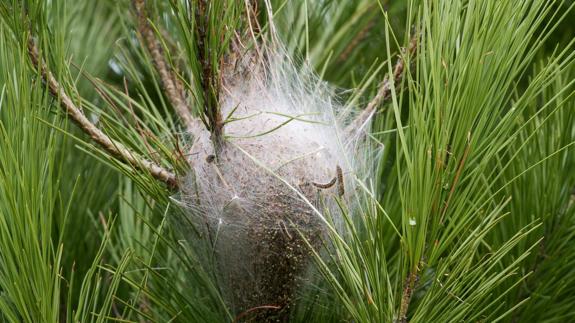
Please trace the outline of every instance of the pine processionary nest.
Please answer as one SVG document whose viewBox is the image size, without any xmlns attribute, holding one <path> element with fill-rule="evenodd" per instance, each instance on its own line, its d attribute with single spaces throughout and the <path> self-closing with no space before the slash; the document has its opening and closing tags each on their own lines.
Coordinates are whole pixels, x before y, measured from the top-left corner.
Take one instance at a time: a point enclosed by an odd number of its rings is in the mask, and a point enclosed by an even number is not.
<svg viewBox="0 0 575 323">
<path fill-rule="evenodd" d="M 210 242 L 224 295 L 236 313 L 263 306 L 282 308 L 272 315 L 267 311 L 259 311 L 261 320 L 269 320 L 272 316 L 284 321 L 300 280 L 305 274 L 311 258 L 309 247 L 319 248 L 328 227 L 323 215 L 327 212 L 336 217 L 334 197 L 344 193 L 343 173 L 351 171 L 348 150 L 339 130 L 338 109 L 325 86 L 307 72 L 298 71 L 286 56 L 276 51 L 266 56 L 266 63 L 255 55 L 247 55 L 235 61 L 233 69 L 225 75 L 221 97 L 221 109 L 225 122 L 225 143 L 215 149 L 209 130 L 201 131 L 194 136 L 190 149 L 189 160 L 192 170 L 188 175 L 182 190 L 182 201 L 192 218 L 199 222 Z"/>
</svg>

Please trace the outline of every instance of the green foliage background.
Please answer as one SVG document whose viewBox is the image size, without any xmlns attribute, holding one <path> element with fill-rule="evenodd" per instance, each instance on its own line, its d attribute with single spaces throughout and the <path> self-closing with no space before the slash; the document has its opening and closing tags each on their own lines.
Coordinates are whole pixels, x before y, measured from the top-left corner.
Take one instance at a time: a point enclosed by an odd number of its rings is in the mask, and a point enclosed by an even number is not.
<svg viewBox="0 0 575 323">
<path fill-rule="evenodd" d="M 407 72 L 400 84 L 393 84 L 391 98 L 378 109 L 370 136 L 373 146 L 375 176 L 357 178 L 364 189 L 357 191 L 357 206 L 345 212 L 344 231 L 331 234 L 332 250 L 316 260 L 318 282 L 300 293 L 292 322 L 389 322 L 407 320 L 411 322 L 566 322 L 575 320 L 575 206 L 573 192 L 575 185 L 575 69 L 573 1 L 532 0 L 520 1 L 474 0 L 436 1 L 317 0 L 273 1 L 275 26 L 289 53 L 309 63 L 323 80 L 332 85 L 344 105 L 363 107 L 374 97 L 383 78 L 391 73 L 398 54 L 403 55 Z M 163 94 L 149 54 L 140 46 L 134 28 L 134 14 L 129 1 L 4 1 L 0 5 L 0 322 L 233 322 L 236 315 L 226 308 L 214 281 L 212 270 L 201 261 L 206 252 L 173 228 L 191 227 L 169 196 L 173 193 L 147 175 L 111 159 L 66 119 L 29 59 L 27 45 L 30 32 L 36 39 L 46 63 L 69 95 L 109 134 L 139 153 L 181 173 L 186 170 L 173 155 L 187 140 Z M 193 80 L 199 70 L 198 51 L 205 50 L 217 60 L 227 52 L 227 43 L 218 41 L 233 29 L 246 30 L 244 1 L 218 0 L 209 19 L 215 34 L 203 48 L 197 49 L 193 13 L 197 1 L 148 1 L 153 23 L 172 37 L 162 37 L 170 63 L 182 69 L 182 79 Z M 400 54 L 414 33 L 419 37 L 417 55 Z M 259 20 L 264 30 L 269 27 L 266 11 L 260 9 Z M 188 82 L 188 91 L 199 94 L 202 85 Z M 193 113 L 205 119 L 205 111 L 198 109 Z M 150 155 L 149 146 L 160 154 Z"/>
</svg>

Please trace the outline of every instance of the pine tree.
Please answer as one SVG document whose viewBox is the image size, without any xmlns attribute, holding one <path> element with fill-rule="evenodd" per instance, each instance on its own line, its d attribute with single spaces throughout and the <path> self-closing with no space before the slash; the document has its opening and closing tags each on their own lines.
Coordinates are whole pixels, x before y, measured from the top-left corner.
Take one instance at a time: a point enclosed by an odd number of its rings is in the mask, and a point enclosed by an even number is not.
<svg viewBox="0 0 575 323">
<path fill-rule="evenodd" d="M 7 0 L 0 3 L 0 322 L 567 322 L 575 320 L 575 192 L 575 2 L 567 0 L 421 0 L 399 1 L 369 0 L 121 0 Z"/>
</svg>

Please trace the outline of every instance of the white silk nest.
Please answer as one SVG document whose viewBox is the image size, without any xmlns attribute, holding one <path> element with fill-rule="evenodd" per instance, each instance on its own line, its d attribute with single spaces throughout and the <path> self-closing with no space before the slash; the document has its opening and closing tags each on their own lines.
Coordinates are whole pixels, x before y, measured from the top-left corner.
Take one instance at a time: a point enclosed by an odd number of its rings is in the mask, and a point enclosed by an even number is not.
<svg viewBox="0 0 575 323">
<path fill-rule="evenodd" d="M 340 219 L 337 201 L 345 202 L 353 190 L 354 163 L 356 134 L 343 131 L 346 121 L 329 87 L 305 68 L 297 68 L 283 51 L 267 49 L 261 56 L 255 51 L 230 60 L 224 76 L 220 102 L 224 124 L 224 143 L 216 147 L 208 130 L 202 130 L 195 134 L 189 148 L 189 161 L 191 169 L 182 186 L 181 202 L 211 248 L 213 266 L 217 269 L 220 288 L 232 308 L 239 313 L 259 306 L 274 305 L 279 309 L 261 311 L 262 318 L 286 315 L 311 262 L 310 248 L 320 249 L 328 229 L 337 227 Z"/>
</svg>

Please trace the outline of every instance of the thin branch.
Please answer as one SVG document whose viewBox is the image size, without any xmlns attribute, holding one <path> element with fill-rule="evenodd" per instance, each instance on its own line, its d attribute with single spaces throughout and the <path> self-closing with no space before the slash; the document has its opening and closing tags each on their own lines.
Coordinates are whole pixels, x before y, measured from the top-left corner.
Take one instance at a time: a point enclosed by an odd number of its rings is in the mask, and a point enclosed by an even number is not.
<svg viewBox="0 0 575 323">
<path fill-rule="evenodd" d="M 133 4 L 136 10 L 138 19 L 138 30 L 142 37 L 152 58 L 155 68 L 159 74 L 164 91 L 174 109 L 189 132 L 196 133 L 199 122 L 191 115 L 191 110 L 187 103 L 185 96 L 184 86 L 173 70 L 169 65 L 164 55 L 164 50 L 156 36 L 155 32 L 150 24 L 145 7 L 145 0 L 133 0 Z"/>
<path fill-rule="evenodd" d="M 407 323 L 407 314 L 412 295 L 419 277 L 417 273 L 417 269 L 408 275 L 405 281 L 403 289 L 402 297 L 400 307 L 398 318 L 395 322 L 403 323 Z"/>
<path fill-rule="evenodd" d="M 116 159 L 137 169 L 149 172 L 155 178 L 165 183 L 172 188 L 177 188 L 177 180 L 175 174 L 135 153 L 120 143 L 110 138 L 91 122 L 84 114 L 81 109 L 74 104 L 72 100 L 66 93 L 63 88 L 48 69 L 45 63 L 41 60 L 37 46 L 30 36 L 28 43 L 28 47 L 29 55 L 33 64 L 40 73 L 51 94 L 60 100 L 60 105 L 69 117 L 87 134 L 108 153 Z"/>
<path fill-rule="evenodd" d="M 370 101 L 365 109 L 346 127 L 345 132 L 348 134 L 363 128 L 365 124 L 369 121 L 374 114 L 377 108 L 391 96 L 391 88 L 389 76 L 387 74 L 380 84 L 379 89 L 375 97 Z M 400 83 L 403 76 L 404 68 L 404 58 L 400 56 L 394 67 L 393 76 L 393 84 Z M 417 41 L 417 34 L 411 38 L 407 51 L 407 55 L 410 55 L 415 52 Z"/>
<path fill-rule="evenodd" d="M 216 64 L 218 62 L 212 62 L 210 55 L 211 51 L 206 49 L 206 42 L 208 41 L 209 15 L 208 9 L 209 5 L 208 1 L 204 0 L 199 0 L 196 10 L 196 21 L 198 53 L 201 69 L 201 83 L 204 95 L 204 110 L 207 117 L 210 130 L 213 136 L 213 140 L 217 147 L 220 145 L 223 137 L 223 131 L 224 121 L 220 110 L 217 105 L 218 101 L 217 95 L 219 91 L 212 68 L 212 64 Z"/>
</svg>

